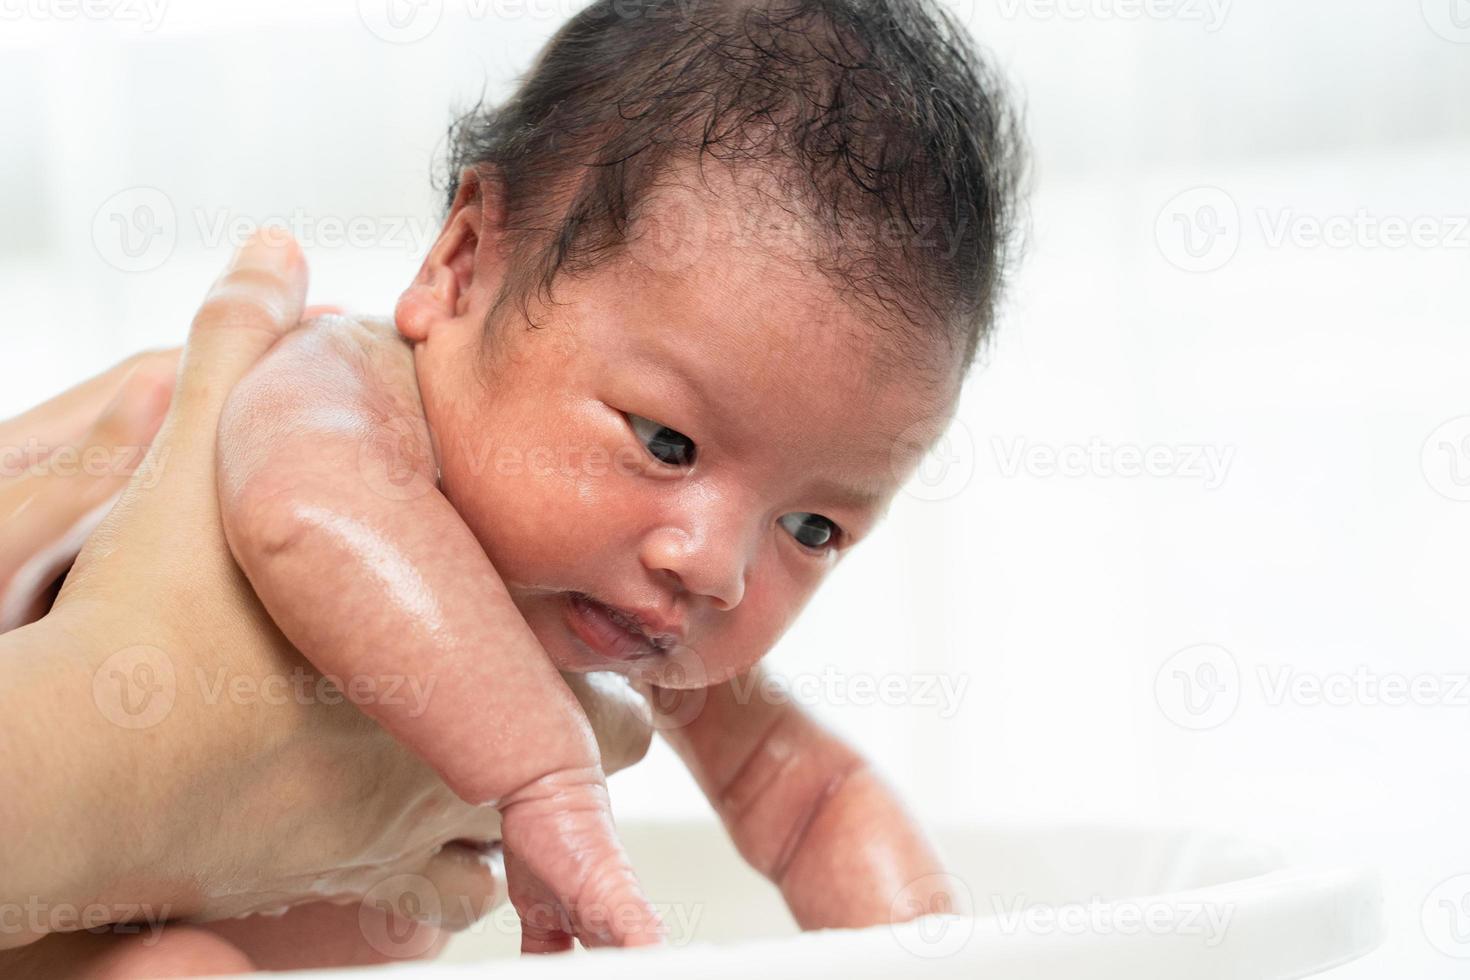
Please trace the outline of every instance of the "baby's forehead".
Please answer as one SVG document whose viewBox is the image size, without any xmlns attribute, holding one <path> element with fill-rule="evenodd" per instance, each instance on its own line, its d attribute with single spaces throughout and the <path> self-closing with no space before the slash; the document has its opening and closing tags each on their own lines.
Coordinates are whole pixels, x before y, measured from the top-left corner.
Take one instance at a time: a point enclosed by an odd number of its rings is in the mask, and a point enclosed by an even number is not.
<svg viewBox="0 0 1470 980">
<path fill-rule="evenodd" d="M 709 241 L 679 269 L 651 269 L 634 258 L 595 290 L 595 310 L 589 318 L 600 341 L 651 361 L 684 357 L 725 369 L 715 372 L 718 380 L 735 385 L 749 372 L 783 372 L 812 386 L 831 384 L 864 387 L 891 379 L 895 373 L 893 337 L 863 316 L 811 262 L 800 262 L 756 247 Z"/>
<path fill-rule="evenodd" d="M 855 313 L 819 271 L 720 243 L 703 250 L 678 272 L 631 267 L 632 259 L 579 289 L 574 300 L 582 368 L 653 390 L 675 392 L 671 403 L 698 404 L 713 428 L 734 433 L 752 455 L 774 448 L 789 460 L 826 456 L 838 469 L 853 471 L 841 462 L 851 458 L 864 473 L 886 473 L 898 444 L 921 428 L 923 439 L 936 433 L 951 410 L 956 388 L 943 377 L 942 358 L 936 353 L 915 358 L 903 352 L 904 344 Z"/>
<path fill-rule="evenodd" d="M 864 251 L 873 244 L 861 229 L 844 228 L 844 239 L 833 239 L 787 182 L 756 168 L 742 169 L 718 164 L 670 171 L 645 192 L 634 209 L 617 276 L 641 283 L 645 294 L 702 308 L 704 316 L 744 321 L 747 340 L 838 356 L 859 379 L 886 382 L 910 381 L 932 387 L 957 380 L 958 359 L 944 324 L 920 324 L 854 287 L 850 263 L 855 257 L 831 253 L 849 241 L 859 264 L 883 261 Z"/>
</svg>

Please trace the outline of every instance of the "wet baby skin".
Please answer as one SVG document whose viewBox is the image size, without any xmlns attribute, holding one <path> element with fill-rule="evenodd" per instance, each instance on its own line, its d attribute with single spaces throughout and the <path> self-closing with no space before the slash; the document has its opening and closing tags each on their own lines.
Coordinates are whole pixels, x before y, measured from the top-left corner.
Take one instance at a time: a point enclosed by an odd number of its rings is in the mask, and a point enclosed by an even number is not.
<svg viewBox="0 0 1470 980">
<path fill-rule="evenodd" d="M 953 411 L 960 374 L 942 343 L 918 357 L 892 358 L 890 334 L 874 328 L 804 257 L 801 227 L 775 207 L 760 248 L 718 229 L 744 227 L 757 203 L 736 181 L 697 185 L 708 220 L 670 263 L 667 237 L 639 234 L 591 271 L 557 280 L 554 302 L 533 299 L 529 324 L 515 304 L 492 307 L 509 265 L 496 191 L 468 171 L 440 236 L 398 305 L 394 323 L 324 316 L 285 336 L 233 393 L 221 422 L 219 474 L 222 513 L 232 552 L 283 633 L 366 712 L 424 758 L 462 798 L 500 811 L 510 894 L 522 919 L 524 949 L 657 942 L 663 931 L 616 836 L 595 737 L 561 673 L 619 672 L 649 697 L 665 735 L 684 759 L 748 861 L 777 884 L 802 927 L 863 926 L 951 906 L 939 861 L 897 798 L 856 753 L 788 698 L 750 696 L 771 689 L 759 663 L 833 567 L 870 531 Z M 391 689 L 428 691 L 423 701 L 385 695 Z M 659 215 L 657 191 L 643 214 Z"/>
</svg>

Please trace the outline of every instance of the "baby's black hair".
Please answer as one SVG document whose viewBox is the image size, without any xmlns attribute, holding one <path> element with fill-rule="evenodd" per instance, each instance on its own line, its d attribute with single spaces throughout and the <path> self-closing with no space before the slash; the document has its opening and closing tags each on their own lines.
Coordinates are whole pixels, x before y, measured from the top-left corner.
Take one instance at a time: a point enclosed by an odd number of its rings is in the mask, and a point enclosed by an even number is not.
<svg viewBox="0 0 1470 980">
<path fill-rule="evenodd" d="M 1020 126 L 999 79 L 980 58 L 965 28 L 930 0 L 595 0 L 556 32 L 507 103 L 475 107 L 451 125 L 445 189 L 452 204 L 463 168 L 472 167 L 503 194 L 510 270 L 495 307 L 538 286 L 548 298 L 557 272 L 586 270 L 624 244 L 639 202 L 660 176 L 682 162 L 716 158 L 738 169 L 756 167 L 775 179 L 823 244 L 814 260 L 851 301 L 885 312 L 911 336 L 930 337 L 939 329 L 968 369 L 991 324 L 1004 271 L 1013 251 L 1024 154 Z"/>
</svg>

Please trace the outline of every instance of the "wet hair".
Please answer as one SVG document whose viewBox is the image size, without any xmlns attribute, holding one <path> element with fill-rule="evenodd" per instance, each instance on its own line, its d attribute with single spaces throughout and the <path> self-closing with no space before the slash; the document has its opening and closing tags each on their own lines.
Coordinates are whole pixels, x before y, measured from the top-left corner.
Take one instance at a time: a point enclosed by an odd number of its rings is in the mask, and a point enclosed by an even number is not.
<svg viewBox="0 0 1470 980">
<path fill-rule="evenodd" d="M 679 165 L 714 160 L 761 175 L 813 235 L 813 263 L 870 319 L 920 342 L 941 334 L 967 371 L 991 326 L 1007 263 L 1014 255 L 1024 154 L 1020 123 L 998 76 L 983 62 L 965 28 L 931 0 L 595 0 L 556 32 L 507 102 L 476 106 L 451 124 L 443 188 L 451 205 L 467 166 L 502 195 L 508 267 L 489 319 L 514 300 L 530 320 L 528 299 L 534 289 L 548 300 L 557 274 L 584 272 L 626 245 L 641 200 Z"/>
</svg>

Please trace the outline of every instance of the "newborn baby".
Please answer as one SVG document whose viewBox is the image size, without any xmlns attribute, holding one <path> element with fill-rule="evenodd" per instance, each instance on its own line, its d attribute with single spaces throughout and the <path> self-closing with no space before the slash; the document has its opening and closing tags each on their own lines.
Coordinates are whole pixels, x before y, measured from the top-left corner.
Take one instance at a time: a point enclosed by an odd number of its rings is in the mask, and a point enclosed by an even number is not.
<svg viewBox="0 0 1470 980">
<path fill-rule="evenodd" d="M 329 315 L 285 336 L 233 393 L 221 422 L 219 476 L 223 522 L 236 559 L 283 633 L 367 712 L 433 765 L 460 797 L 500 811 L 510 890 L 530 949 L 657 942 L 662 930 L 616 838 L 595 739 L 561 673 L 617 672 L 641 689 L 747 859 L 779 886 L 802 927 L 866 925 L 931 910 L 944 895 L 940 864 L 897 800 L 856 754 L 787 699 L 769 697 L 759 663 L 834 566 L 867 535 L 948 420 L 990 315 L 1009 227 L 1014 161 L 1006 116 L 966 39 L 922 0 L 780 0 L 635 5 L 607 0 L 582 11 L 556 35 L 506 106 L 465 116 L 453 131 L 449 217 L 390 323 Z M 393 678 L 431 693 L 426 706 L 383 695 Z"/>
</svg>

